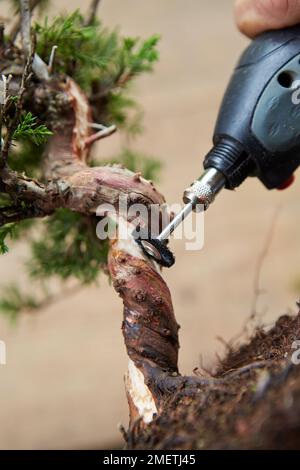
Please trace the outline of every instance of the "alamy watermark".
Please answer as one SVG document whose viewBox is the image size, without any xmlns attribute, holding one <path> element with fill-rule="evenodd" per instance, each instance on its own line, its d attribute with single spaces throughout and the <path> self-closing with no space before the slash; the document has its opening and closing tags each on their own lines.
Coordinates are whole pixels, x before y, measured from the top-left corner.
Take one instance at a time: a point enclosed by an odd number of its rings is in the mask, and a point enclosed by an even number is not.
<svg viewBox="0 0 300 470">
<path fill-rule="evenodd" d="M 4 341 L 0 340 L 0 366 L 2 365 L 6 365 L 6 345 Z"/>
<path fill-rule="evenodd" d="M 300 103 L 300 80 L 294 80 L 292 84 L 292 89 L 293 87 L 294 91 L 292 94 L 292 103 L 295 105 L 299 105 Z"/>
<path fill-rule="evenodd" d="M 292 350 L 295 350 L 292 355 L 291 360 L 291 362 L 295 365 L 300 365 L 300 340 L 295 340 L 292 345 Z"/>
<path fill-rule="evenodd" d="M 182 208 L 182 204 L 165 205 L 153 204 L 149 205 L 140 203 L 132 204 L 127 196 L 120 196 L 117 204 L 103 204 L 98 207 L 96 213 L 102 219 L 98 222 L 96 232 L 98 238 L 102 240 L 117 238 L 120 240 L 126 240 L 143 238 L 144 239 L 157 237 L 161 232 L 170 222 L 175 213 L 177 215 Z M 174 239 L 184 240 L 186 250 L 190 251 L 201 250 L 204 245 L 204 206 L 200 204 L 196 206 L 193 216 L 189 215 L 176 229 L 173 235 Z"/>
</svg>

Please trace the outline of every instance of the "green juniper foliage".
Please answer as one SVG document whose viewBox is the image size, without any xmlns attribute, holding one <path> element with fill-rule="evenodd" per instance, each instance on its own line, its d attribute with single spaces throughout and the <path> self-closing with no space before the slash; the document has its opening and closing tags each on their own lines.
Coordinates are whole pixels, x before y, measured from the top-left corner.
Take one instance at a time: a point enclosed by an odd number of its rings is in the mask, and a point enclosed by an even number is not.
<svg viewBox="0 0 300 470">
<path fill-rule="evenodd" d="M 8 252 L 8 247 L 5 241 L 8 238 L 14 239 L 14 232 L 16 224 L 14 223 L 10 223 L 0 227 L 0 254 L 4 254 Z"/>
<path fill-rule="evenodd" d="M 66 209 L 58 209 L 55 214 L 49 217 L 45 223 L 43 228 L 44 232 L 42 237 L 32 242 L 32 257 L 28 264 L 29 271 L 31 276 L 38 279 L 47 278 L 54 275 L 59 277 L 64 280 L 72 276 L 84 283 L 89 283 L 97 279 L 101 267 L 106 262 L 108 247 L 107 243 L 100 243 L 96 235 L 96 227 L 97 219 L 94 220 L 89 217 L 85 217 Z"/>
<path fill-rule="evenodd" d="M 128 136 L 133 136 L 142 130 L 141 122 L 142 114 L 141 109 L 131 95 L 131 82 L 136 76 L 151 71 L 158 58 L 157 44 L 160 36 L 155 35 L 145 40 L 138 38 L 122 37 L 117 29 L 111 31 L 104 27 L 99 20 L 94 20 L 93 24 L 86 26 L 82 14 L 77 10 L 69 15 L 61 15 L 52 20 L 47 19 L 40 21 L 34 25 L 37 43 L 36 51 L 44 61 L 48 62 L 53 46 L 57 46 L 54 64 L 54 73 L 70 75 L 85 91 L 93 108 L 94 120 L 106 124 L 115 124 Z M 100 242 L 96 236 L 96 218 L 86 217 L 65 209 L 59 209 L 51 216 L 44 220 L 32 220 L 4 225 L 0 229 L 0 253 L 6 253 L 12 240 L 20 238 L 26 230 L 31 240 L 31 256 L 27 264 L 28 273 L 33 279 L 46 281 L 54 276 L 64 281 L 73 276 L 85 284 L 96 281 L 102 268 L 106 264 L 108 246 L 106 242 Z M 42 178 L 42 157 L 47 139 L 51 136 L 51 132 L 38 118 L 25 110 L 21 115 L 13 134 L 14 144 L 9 153 L 9 164 L 11 168 L 30 177 Z M 152 157 L 145 156 L 126 147 L 117 156 L 107 160 L 105 164 L 119 163 L 135 172 L 141 172 L 146 179 L 156 179 L 160 168 L 160 163 Z M 12 319 L 16 318 L 19 312 L 38 308 L 39 303 L 35 298 L 21 292 L 17 286 L 5 287 L 0 305 L 0 310 Z M 0 212 L 13 203 L 7 194 L 0 192 Z M 48 0 L 42 0 L 40 6 L 44 7 Z M 32 224 L 36 227 L 33 238 Z M 13 1 L 17 9 L 19 3 Z"/>
<path fill-rule="evenodd" d="M 37 222 L 33 219 L 27 219 L 17 222 L 13 222 L 0 226 L 0 255 L 3 254 L 8 253 L 9 249 L 7 245 L 9 239 L 12 241 L 17 241 L 21 239 L 25 236 L 29 234 L 31 227 Z M 0 210 L 1 212 L 1 207 Z"/>
<path fill-rule="evenodd" d="M 82 16 L 78 10 L 67 16 L 58 16 L 50 23 L 47 17 L 43 24 L 36 23 L 35 30 L 37 34 L 37 53 L 45 60 L 49 59 L 52 47 L 57 46 L 56 62 L 58 70 L 71 75 L 78 66 L 83 66 L 89 69 L 95 67 L 99 68 L 103 67 L 107 58 L 105 54 L 101 54 L 101 42 L 99 43 L 100 51 L 97 50 L 97 39 L 100 39 L 101 33 L 98 33 L 96 26 L 84 26 Z M 111 34 L 108 39 L 115 43 L 115 35 Z M 91 71 L 87 69 L 87 74 Z"/>
<path fill-rule="evenodd" d="M 24 221 L 10 223 L 0 226 L 0 255 L 7 253 L 9 249 L 6 243 L 8 238 L 15 241 L 20 239 L 25 233 L 29 231 L 29 230 L 33 224 L 33 220 L 22 220 Z M 0 196 L 0 202 L 2 199 Z M 1 212 L 1 206 L 0 209 Z"/>
<path fill-rule="evenodd" d="M 144 41 L 137 38 L 121 38 L 117 30 L 111 31 L 103 27 L 97 19 L 92 26 L 85 26 L 83 18 L 80 12 L 77 10 L 69 16 L 58 16 L 51 22 L 46 18 L 43 24 L 36 23 L 35 28 L 37 35 L 37 52 L 44 60 L 48 60 L 53 46 L 57 45 L 56 63 L 59 70 L 73 76 L 81 86 L 90 87 L 94 80 L 99 80 L 99 73 L 101 82 L 109 88 L 122 85 L 122 81 L 126 82 L 130 78 L 141 73 L 152 71 L 153 64 L 158 60 L 158 53 L 156 46 L 159 40 L 159 36 L 155 35 Z"/>
<path fill-rule="evenodd" d="M 33 140 L 24 140 L 22 139 L 13 149 L 10 156 L 10 167 L 14 170 L 20 172 L 24 172 L 28 177 L 35 178 L 41 178 L 41 173 L 42 155 L 45 148 L 45 144 L 36 145 Z M 1 201 L 0 204 L 1 207 Z"/>
<path fill-rule="evenodd" d="M 152 71 L 154 63 L 158 60 L 157 44 L 160 36 L 154 35 L 144 41 L 138 38 L 122 38 L 117 30 L 110 31 L 102 26 L 101 22 L 97 20 L 91 26 L 85 26 L 83 18 L 80 12 L 77 10 L 69 16 L 59 16 L 51 22 L 46 18 L 43 24 L 37 23 L 35 27 L 37 38 L 37 52 L 47 63 L 53 46 L 57 46 L 55 65 L 57 71 L 65 73 L 73 77 L 76 81 L 88 94 L 92 95 L 92 100 L 101 100 L 101 106 L 103 110 L 101 117 L 104 123 L 113 122 L 128 131 L 134 133 L 141 130 L 137 122 L 141 116 L 140 108 L 132 97 L 128 96 L 130 80 L 141 73 Z"/>
<path fill-rule="evenodd" d="M 39 304 L 37 300 L 33 296 L 23 293 L 17 285 L 11 284 L 13 285 L 6 286 L 1 299 L 0 300 L 0 309 L 12 322 L 16 320 L 17 317 L 21 311 L 30 311 L 39 309 Z"/>
<path fill-rule="evenodd" d="M 53 133 L 43 124 L 37 125 L 37 117 L 33 116 L 31 112 L 27 112 L 21 117 L 20 121 L 15 130 L 13 134 L 13 140 L 26 139 L 32 141 L 35 145 L 39 145 L 46 142 L 48 138 Z"/>
</svg>

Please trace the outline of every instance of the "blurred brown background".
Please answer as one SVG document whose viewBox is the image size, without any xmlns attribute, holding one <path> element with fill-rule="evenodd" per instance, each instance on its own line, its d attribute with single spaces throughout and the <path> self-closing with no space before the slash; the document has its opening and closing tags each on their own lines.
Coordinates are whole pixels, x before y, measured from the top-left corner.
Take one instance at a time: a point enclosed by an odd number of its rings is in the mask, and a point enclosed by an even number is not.
<svg viewBox="0 0 300 470">
<path fill-rule="evenodd" d="M 122 378 L 127 363 L 120 330 L 122 310 L 120 301 L 103 275 L 99 287 L 88 288 L 75 295 L 48 308 L 36 316 L 25 316 L 13 327 L 0 317 L 0 338 L 7 344 L 7 366 L 0 366 L 0 448 L 102 448 L 121 445 L 122 440 L 116 425 L 121 422 L 127 425 L 127 406 Z M 206 365 L 213 365 L 217 353 L 222 354 L 223 346 L 215 337 L 220 336 L 227 340 L 239 332 L 251 311 L 255 266 L 262 250 L 276 210 L 281 206 L 273 239 L 262 269 L 261 286 L 264 290 L 258 301 L 258 313 L 264 313 L 263 321 L 268 324 L 280 314 L 296 308 L 297 284 L 300 274 L 300 261 L 298 228 L 300 216 L 300 191 L 299 182 L 286 192 L 268 192 L 256 180 L 250 180 L 234 193 L 224 192 L 206 216 L 205 245 L 201 252 L 185 252 L 183 241 L 171 242 L 177 257 L 177 265 L 164 274 L 171 290 L 178 321 L 181 327 L 180 371 L 188 373 L 200 363 L 200 355 Z M 145 133 L 136 140 L 134 147 L 162 158 L 164 165 L 159 186 L 169 202 L 178 202 L 183 189 L 200 173 L 202 157 L 209 150 L 214 123 L 224 88 L 239 54 L 247 43 L 234 27 L 231 0 L 102 0 L 99 13 L 106 26 L 120 25 L 123 34 L 147 36 L 156 32 L 163 36 L 160 44 L 161 60 L 154 73 L 137 81 L 136 92 L 145 110 Z M 17 280 L 26 285 L 22 265 L 27 253 L 26 246 L 20 244 L 0 260 L 1 285 Z M 99 146 L 99 153 L 107 157 L 119 149 L 121 138 L 115 135 Z M 81 1 L 56 0 L 50 14 L 66 9 L 70 11 L 82 5 Z M 7 15 L 7 6 L 1 0 L 1 15 Z"/>
</svg>

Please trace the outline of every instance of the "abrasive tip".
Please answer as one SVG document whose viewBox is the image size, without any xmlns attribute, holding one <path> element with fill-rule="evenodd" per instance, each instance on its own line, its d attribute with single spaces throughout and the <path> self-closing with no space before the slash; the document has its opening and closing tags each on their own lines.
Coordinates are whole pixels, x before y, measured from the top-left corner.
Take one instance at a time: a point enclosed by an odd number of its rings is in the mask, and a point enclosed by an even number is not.
<svg viewBox="0 0 300 470">
<path fill-rule="evenodd" d="M 158 263 L 163 266 L 169 268 L 175 264 L 175 258 L 172 252 L 168 249 L 166 245 L 166 241 L 161 241 L 157 239 L 153 238 L 149 238 L 144 240 L 142 239 L 137 239 L 136 241 L 143 251 L 147 256 L 153 259 Z"/>
</svg>

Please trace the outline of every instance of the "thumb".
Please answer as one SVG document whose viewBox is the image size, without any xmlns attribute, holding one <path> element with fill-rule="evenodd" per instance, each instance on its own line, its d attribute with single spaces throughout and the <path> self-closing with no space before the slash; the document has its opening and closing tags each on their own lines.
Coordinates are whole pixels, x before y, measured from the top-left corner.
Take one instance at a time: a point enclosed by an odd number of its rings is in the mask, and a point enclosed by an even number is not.
<svg viewBox="0 0 300 470">
<path fill-rule="evenodd" d="M 241 32 L 252 38 L 259 34 L 267 30 L 284 28 L 295 25 L 300 22 L 300 0 L 236 0 L 235 5 L 235 17 L 237 25 Z"/>
</svg>

